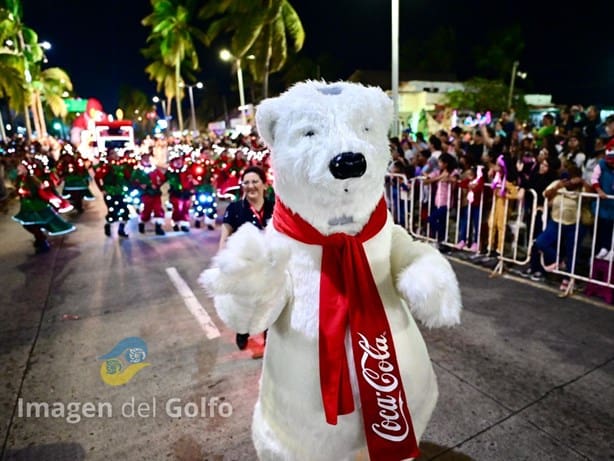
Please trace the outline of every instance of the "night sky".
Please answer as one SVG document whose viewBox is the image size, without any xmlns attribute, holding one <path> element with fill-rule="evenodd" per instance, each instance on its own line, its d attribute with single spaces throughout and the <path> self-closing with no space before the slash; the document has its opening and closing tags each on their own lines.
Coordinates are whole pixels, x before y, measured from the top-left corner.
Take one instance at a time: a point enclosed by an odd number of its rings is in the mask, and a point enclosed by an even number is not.
<svg viewBox="0 0 614 461">
<path fill-rule="evenodd" d="M 555 2 L 524 1 L 505 2 L 400 0 L 401 46 L 409 39 L 426 36 L 440 25 L 453 26 L 458 42 L 451 45 L 469 59 L 461 59 L 455 71 L 459 80 L 467 79 L 475 74 L 469 51 L 475 44 L 486 43 L 495 32 L 511 24 L 521 24 L 526 47 L 520 59 L 520 70 L 527 72 L 530 77 L 518 83 L 525 92 L 552 94 L 555 103 L 614 106 L 614 34 L 609 17 L 612 10 L 606 1 L 584 2 L 567 8 Z M 141 89 L 151 95 L 155 94 L 155 84 L 147 79 L 144 69 L 147 64 L 140 52 L 149 31 L 139 23 L 151 11 L 150 0 L 108 0 L 104 2 L 92 2 L 80 0 L 23 0 L 25 24 L 39 32 L 39 39 L 51 41 L 53 48 L 48 52 L 49 66 L 58 66 L 67 70 L 80 97 L 95 97 L 102 100 L 106 112 L 113 112 L 117 104 L 119 87 L 123 84 Z M 314 59 L 323 52 L 333 55 L 341 65 L 340 79 L 347 78 L 355 69 L 390 70 L 390 1 L 383 0 L 291 0 L 303 23 L 307 38 L 302 52 Z M 226 87 L 233 77 L 227 64 L 216 59 L 218 46 L 202 55 L 200 79 L 217 79 L 222 87 Z"/>
</svg>

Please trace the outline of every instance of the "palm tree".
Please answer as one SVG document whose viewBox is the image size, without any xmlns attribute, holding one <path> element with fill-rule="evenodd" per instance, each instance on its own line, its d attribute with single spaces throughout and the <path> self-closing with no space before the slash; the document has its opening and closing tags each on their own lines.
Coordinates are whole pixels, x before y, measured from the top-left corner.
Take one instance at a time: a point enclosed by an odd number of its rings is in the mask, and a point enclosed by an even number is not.
<svg viewBox="0 0 614 461">
<path fill-rule="evenodd" d="M 30 108 L 32 111 L 32 115 L 37 131 L 41 134 L 40 123 L 37 107 L 34 104 L 35 99 L 33 94 L 32 81 L 32 71 L 36 71 L 37 67 L 43 59 L 43 51 L 38 42 L 38 35 L 34 30 L 26 26 L 22 21 L 23 9 L 19 0 L 5 0 L 6 19 L 10 24 L 6 23 L 6 30 L 10 30 L 14 33 L 15 51 L 22 57 L 23 63 L 23 73 L 20 79 L 23 83 L 24 97 L 23 95 L 26 127 L 29 139 L 32 135 L 32 131 L 30 121 Z"/>
<path fill-rule="evenodd" d="M 125 85 L 121 85 L 119 93 L 119 106 L 130 118 L 134 118 L 133 123 L 135 127 L 135 136 L 142 139 L 148 132 L 152 130 L 155 123 L 155 118 L 152 118 L 152 114 L 155 110 L 152 102 L 144 91 Z"/>
<path fill-rule="evenodd" d="M 23 58 L 11 50 L 4 46 L 0 47 L 0 98 L 4 98 L 8 99 L 13 107 L 23 107 L 24 103 L 24 82 L 23 77 L 24 73 L 23 62 Z"/>
<path fill-rule="evenodd" d="M 176 82 L 175 67 L 166 63 L 161 55 L 160 45 L 156 43 L 151 43 L 148 47 L 142 50 L 142 54 L 151 62 L 146 66 L 145 71 L 151 80 L 156 82 L 156 91 L 163 93 L 166 99 L 166 104 L 164 108 L 165 115 L 170 115 L 171 104 L 174 98 L 178 97 L 177 88 L 181 88 L 182 81 Z M 193 80 L 194 76 L 190 70 L 186 70 L 184 65 L 180 72 L 181 75 L 185 75 L 188 79 Z"/>
<path fill-rule="evenodd" d="M 32 132 L 29 114 L 30 97 L 28 75 L 29 77 L 29 61 L 33 58 L 32 53 L 27 54 L 26 41 L 30 42 L 35 33 L 32 29 L 27 28 L 22 22 L 22 8 L 19 0 L 5 0 L 0 16 L 0 35 L 2 39 L 4 59 L 3 60 L 8 73 L 2 79 L 12 79 L 12 83 L 4 83 L 3 85 L 9 92 L 9 96 L 14 106 L 18 104 L 24 108 L 25 119 L 28 138 L 32 137 Z"/>
<path fill-rule="evenodd" d="M 220 0 L 206 4 L 199 12 L 199 16 L 203 19 L 211 21 L 206 33 L 208 46 L 223 33 L 230 33 L 232 36 L 230 48 L 231 53 L 239 60 L 248 55 L 252 55 L 256 58 L 248 61 L 248 68 L 254 80 L 263 84 L 263 98 L 268 97 L 268 86 L 269 74 L 274 73 L 282 69 L 288 57 L 288 47 L 289 41 L 294 52 L 301 51 L 305 37 L 305 33 L 300 18 L 288 0 L 264 0 L 249 2 L 234 2 L 227 0 Z"/>
<path fill-rule="evenodd" d="M 194 72 L 200 67 L 194 44 L 193 37 L 204 40 L 202 32 L 192 25 L 192 11 L 195 11 L 196 0 L 150 0 L 153 12 L 142 20 L 142 25 L 152 28 L 151 33 L 147 39 L 147 43 L 152 43 L 160 48 L 160 55 L 164 64 L 174 69 L 175 98 L 179 125 L 179 130 L 183 132 L 183 119 L 181 109 L 181 100 L 183 93 L 179 86 L 183 80 L 181 72 L 182 63 Z"/>
<path fill-rule="evenodd" d="M 33 74 L 33 79 L 32 83 L 33 91 L 34 104 L 38 111 L 40 130 L 40 136 L 47 136 L 47 131 L 44 111 L 43 106 L 43 100 L 51 112 L 53 116 L 63 118 L 67 115 L 67 110 L 63 96 L 65 92 L 71 92 L 73 88 L 72 82 L 66 71 L 58 67 L 53 67 L 38 71 L 38 74 Z"/>
</svg>

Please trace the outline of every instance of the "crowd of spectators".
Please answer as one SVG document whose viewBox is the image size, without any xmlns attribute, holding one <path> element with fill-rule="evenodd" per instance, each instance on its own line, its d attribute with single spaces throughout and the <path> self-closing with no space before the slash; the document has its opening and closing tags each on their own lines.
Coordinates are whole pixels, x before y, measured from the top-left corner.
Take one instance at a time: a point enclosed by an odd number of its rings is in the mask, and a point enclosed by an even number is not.
<svg viewBox="0 0 614 461">
<path fill-rule="evenodd" d="M 429 223 L 430 237 L 444 253 L 452 250 L 448 240 L 445 218 L 450 207 L 455 205 L 458 189 L 461 197 L 458 211 L 459 227 L 456 249 L 468 249 L 487 258 L 498 258 L 504 251 L 506 230 L 504 225 L 512 208 L 510 203 L 518 204 L 522 219 L 528 226 L 530 213 L 536 212 L 534 236 L 538 253 L 524 273 L 536 280 L 542 280 L 544 269 L 552 268 L 553 246 L 557 244 L 556 233 L 552 224 L 545 236 L 541 237 L 544 202 L 548 200 L 550 212 L 559 191 L 568 195 L 580 191 L 598 194 L 599 200 L 579 202 L 575 200 L 573 207 L 582 206 L 582 221 L 577 235 L 569 229 L 576 227 L 576 213 L 564 220 L 565 229 L 564 242 L 560 252 L 568 266 L 574 262 L 570 252 L 575 238 L 581 241 L 589 226 L 597 220 L 595 257 L 613 260 L 612 238 L 614 217 L 614 114 L 601 119 L 600 110 L 594 105 L 585 110 L 575 105 L 562 110 L 559 114 L 545 113 L 538 127 L 518 119 L 513 113 L 505 112 L 491 124 L 468 127 L 457 126 L 447 130 L 442 129 L 427 136 L 405 132 L 400 137 L 390 138 L 391 157 L 389 173 L 403 173 L 407 179 L 418 178 L 423 187 L 430 184 L 431 206 L 426 215 L 423 209 L 421 219 Z M 467 219 L 467 207 L 470 203 L 477 204 L 484 198 L 483 212 L 488 214 L 487 225 L 488 233 L 480 248 L 477 244 L 478 238 L 477 205 L 471 208 L 472 216 Z M 490 203 L 482 190 L 485 186 L 491 188 Z M 546 268 L 537 263 L 545 255 Z M 443 199 L 452 189 L 452 201 Z M 552 220 L 551 212 L 546 227 Z"/>
</svg>

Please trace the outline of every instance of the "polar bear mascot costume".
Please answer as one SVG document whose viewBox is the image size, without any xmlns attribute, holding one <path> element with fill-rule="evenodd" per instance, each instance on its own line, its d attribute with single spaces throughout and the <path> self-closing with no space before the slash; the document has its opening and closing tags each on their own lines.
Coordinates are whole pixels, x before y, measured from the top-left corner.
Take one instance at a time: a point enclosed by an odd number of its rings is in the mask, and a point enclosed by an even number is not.
<svg viewBox="0 0 614 461">
<path fill-rule="evenodd" d="M 392 101 L 381 89 L 348 82 L 308 81 L 296 84 L 280 96 L 262 101 L 256 112 L 258 132 L 271 150 L 275 181 L 276 204 L 272 221 L 264 233 L 247 223 L 228 239 L 226 248 L 215 257 L 211 267 L 203 272 L 199 280 L 213 298 L 217 314 L 233 331 L 254 333 L 269 329 L 259 391 L 252 424 L 252 436 L 260 461 L 334 461 L 364 459 L 387 461 L 415 458 L 418 454 L 418 442 L 433 411 L 438 395 L 437 383 L 426 346 L 414 318 L 428 327 L 451 326 L 460 321 L 461 299 L 456 277 L 448 261 L 429 245 L 414 241 L 402 227 L 394 224 L 384 199 L 384 179 L 390 155 L 388 133 L 392 117 Z"/>
</svg>

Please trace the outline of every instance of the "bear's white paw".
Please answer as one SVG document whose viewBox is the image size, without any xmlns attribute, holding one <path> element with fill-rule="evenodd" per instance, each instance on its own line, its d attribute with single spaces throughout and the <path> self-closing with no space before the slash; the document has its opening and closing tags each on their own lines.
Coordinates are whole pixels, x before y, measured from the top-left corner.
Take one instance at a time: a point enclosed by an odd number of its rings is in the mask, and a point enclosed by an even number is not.
<svg viewBox="0 0 614 461">
<path fill-rule="evenodd" d="M 218 315 L 230 327 L 240 332 L 259 331 L 268 327 L 285 305 L 291 285 L 286 269 L 290 254 L 287 248 L 274 239 L 266 238 L 264 234 L 254 226 L 248 223 L 243 225 L 228 239 L 226 247 L 215 256 L 211 266 L 200 275 L 199 282 L 213 299 Z"/>
<path fill-rule="evenodd" d="M 427 327 L 451 326 L 460 323 L 460 313 L 462 308 L 460 291 L 456 276 L 448 260 L 437 252 L 428 252 L 421 256 L 401 272 L 397 281 L 397 289 L 405 298 L 413 315 Z"/>
<path fill-rule="evenodd" d="M 258 296 L 269 292 L 283 281 L 290 253 L 286 246 L 277 244 L 277 240 L 266 239 L 263 233 L 251 224 L 247 223 L 243 225 L 233 234 L 228 238 L 226 246 L 214 258 L 210 269 L 206 270 L 199 279 L 210 295 L 231 294 L 241 296 Z"/>
</svg>

